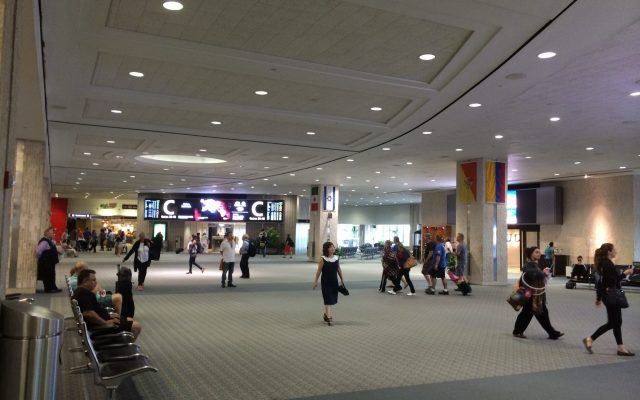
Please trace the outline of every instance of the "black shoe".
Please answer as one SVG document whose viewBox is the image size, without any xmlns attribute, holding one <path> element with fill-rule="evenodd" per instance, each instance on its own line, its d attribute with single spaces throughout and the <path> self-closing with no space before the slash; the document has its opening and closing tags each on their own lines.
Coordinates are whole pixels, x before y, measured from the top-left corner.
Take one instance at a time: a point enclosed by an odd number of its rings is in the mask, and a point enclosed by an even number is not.
<svg viewBox="0 0 640 400">
<path fill-rule="evenodd" d="M 463 291 L 459 288 L 455 288 L 454 291 Z"/>
<path fill-rule="evenodd" d="M 513 336 L 517 338 L 524 339 L 528 338 L 522 333 L 513 333 Z"/>
<path fill-rule="evenodd" d="M 225 283 L 222 283 L 221 286 L 223 288 L 227 287 L 226 286 Z"/>
<path fill-rule="evenodd" d="M 62 291 L 61 289 L 55 288 L 56 289 L 51 289 L 43 291 L 46 293 L 57 293 Z"/>
<path fill-rule="evenodd" d="M 231 283 L 229 283 L 228 286 L 230 288 L 234 288 L 237 286 Z"/>
<path fill-rule="evenodd" d="M 564 334 L 563 332 L 557 332 L 549 336 L 549 339 L 554 340 L 556 340 L 561 337 L 565 335 Z"/>
<path fill-rule="evenodd" d="M 190 272 L 186 272 L 186 274 L 192 274 L 192 272 L 188 271 Z"/>
<path fill-rule="evenodd" d="M 449 295 L 449 294 L 448 290 L 442 290 L 444 291 L 440 291 L 439 294 L 444 295 Z"/>
<path fill-rule="evenodd" d="M 628 356 L 630 357 L 635 356 L 635 353 L 634 353 L 627 351 L 628 352 L 617 351 L 617 355 L 620 356 Z"/>
</svg>

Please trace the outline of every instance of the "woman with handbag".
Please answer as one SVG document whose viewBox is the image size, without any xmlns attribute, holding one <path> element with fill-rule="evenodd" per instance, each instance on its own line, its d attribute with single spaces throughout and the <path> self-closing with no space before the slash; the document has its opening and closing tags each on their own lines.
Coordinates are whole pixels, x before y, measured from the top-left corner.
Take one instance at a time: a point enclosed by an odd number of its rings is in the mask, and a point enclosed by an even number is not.
<svg viewBox="0 0 640 400">
<path fill-rule="evenodd" d="M 400 279 L 404 278 L 404 280 L 410 289 L 410 293 L 407 293 L 408 296 L 415 296 L 415 289 L 410 277 L 410 273 L 411 269 L 406 264 L 410 257 L 409 251 L 404 247 L 402 243 L 398 242 L 396 246 L 396 255 L 398 259 L 398 265 L 400 273 Z"/>
<path fill-rule="evenodd" d="M 383 271 L 379 291 L 383 294 L 386 290 L 386 285 L 387 279 L 391 280 L 394 285 L 394 289 L 387 292 L 390 294 L 397 294 L 395 293 L 402 290 L 400 283 L 400 270 L 396 254 L 392 249 L 392 241 L 386 240 L 384 244 L 382 257 L 381 258 Z"/>
<path fill-rule="evenodd" d="M 324 320 L 330 327 L 332 324 L 332 306 L 338 303 L 338 291 L 339 293 L 338 277 L 340 278 L 341 286 L 344 287 L 344 281 L 338 258 L 334 255 L 335 247 L 330 241 L 323 244 L 323 255 L 320 259 L 312 287 L 315 291 L 318 281 L 321 275 L 321 287 L 324 304 Z"/>
<path fill-rule="evenodd" d="M 595 340 L 607 331 L 612 329 L 617 345 L 617 355 L 622 356 L 634 356 L 635 354 L 627 350 L 623 344 L 621 330 L 622 320 L 621 310 L 626 303 L 625 309 L 628 305 L 621 289 L 620 283 L 623 278 L 629 275 L 633 272 L 633 268 L 626 269 L 623 274 L 619 274 L 611 260 L 616 256 L 617 252 L 612 243 L 603 243 L 600 248 L 595 251 L 594 264 L 600 280 L 596 285 L 596 306 L 599 307 L 603 301 L 607 312 L 607 323 L 601 326 L 590 336 L 583 339 L 583 343 L 589 354 L 593 354 L 592 345 Z"/>
<path fill-rule="evenodd" d="M 540 269 L 538 264 L 541 254 L 539 247 L 529 247 L 524 251 L 528 261 L 525 266 L 523 273 L 520 279 L 520 286 L 526 287 L 529 293 L 520 313 L 517 317 L 513 331 L 513 336 L 517 338 L 526 339 L 524 333 L 534 315 L 543 328 L 549 334 L 549 339 L 556 340 L 565 334 L 554 329 L 550 322 L 548 310 L 546 306 L 546 299 L 545 288 L 546 282 L 550 274 L 550 268 Z"/>
</svg>

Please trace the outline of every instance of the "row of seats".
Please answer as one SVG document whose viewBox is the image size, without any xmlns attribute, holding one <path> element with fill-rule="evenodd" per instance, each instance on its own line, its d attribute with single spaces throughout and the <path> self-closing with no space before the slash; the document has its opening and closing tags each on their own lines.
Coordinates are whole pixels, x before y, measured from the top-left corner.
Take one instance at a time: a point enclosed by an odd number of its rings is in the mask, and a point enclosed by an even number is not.
<svg viewBox="0 0 640 400">
<path fill-rule="evenodd" d="M 106 399 L 115 399 L 116 391 L 122 382 L 128 378 L 146 372 L 158 372 L 158 369 L 150 365 L 148 356 L 142 353 L 139 345 L 134 343 L 135 337 L 131 332 L 121 331 L 119 326 L 109 325 L 89 330 L 77 302 L 73 297 L 73 292 L 70 285 L 68 277 L 66 277 L 72 311 L 76 324 L 75 328 L 82 339 L 83 347 L 70 350 L 74 351 L 83 351 L 88 358 L 88 363 L 70 369 L 76 371 L 91 369 L 94 373 L 94 382 L 98 385 L 103 386 L 107 392 Z M 122 315 L 120 319 L 126 321 L 126 316 Z"/>
</svg>

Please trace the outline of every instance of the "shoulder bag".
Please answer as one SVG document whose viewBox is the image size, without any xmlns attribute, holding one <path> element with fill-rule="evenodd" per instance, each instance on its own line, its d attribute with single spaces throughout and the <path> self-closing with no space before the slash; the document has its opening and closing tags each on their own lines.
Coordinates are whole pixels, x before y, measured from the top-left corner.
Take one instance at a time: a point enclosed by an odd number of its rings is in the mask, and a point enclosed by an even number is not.
<svg viewBox="0 0 640 400">
<path fill-rule="evenodd" d="M 605 305 L 612 306 L 617 306 L 624 309 L 629 307 L 629 304 L 624 291 L 625 290 L 618 288 L 614 289 L 608 289 L 604 297 L 604 301 Z"/>
</svg>

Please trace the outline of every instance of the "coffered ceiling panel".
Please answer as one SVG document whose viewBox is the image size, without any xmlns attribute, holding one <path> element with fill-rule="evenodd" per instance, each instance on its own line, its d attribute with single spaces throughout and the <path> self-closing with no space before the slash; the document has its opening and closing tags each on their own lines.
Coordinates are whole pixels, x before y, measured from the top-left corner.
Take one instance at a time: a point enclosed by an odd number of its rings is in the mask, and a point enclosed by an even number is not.
<svg viewBox="0 0 640 400">
<path fill-rule="evenodd" d="M 338 0 L 235 1 L 231 0 L 210 0 L 190 1 L 188 9 L 179 15 L 167 13 L 160 2 L 153 0 L 113 0 L 107 24 L 110 27 L 252 52 L 334 66 L 348 69 L 421 81 L 430 82 L 458 51 L 471 34 L 470 30 L 432 21 L 428 19 Z M 436 59 L 427 63 L 419 61 L 417 57 L 425 53 L 439 54 Z"/>
</svg>

